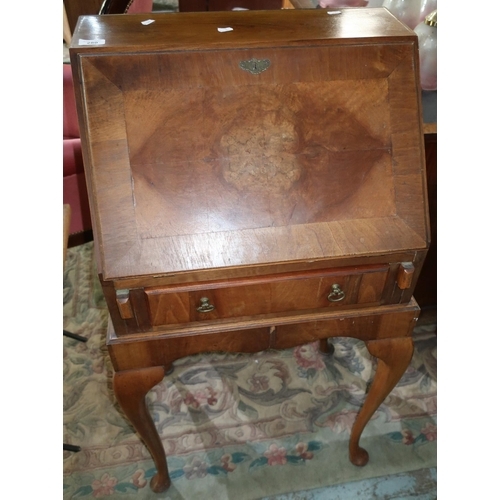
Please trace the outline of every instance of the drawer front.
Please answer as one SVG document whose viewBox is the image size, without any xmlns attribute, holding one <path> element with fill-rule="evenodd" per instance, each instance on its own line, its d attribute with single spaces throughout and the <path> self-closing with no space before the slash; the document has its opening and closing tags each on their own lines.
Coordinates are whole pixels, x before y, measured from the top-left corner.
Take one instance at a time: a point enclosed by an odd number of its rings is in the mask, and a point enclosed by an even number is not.
<svg viewBox="0 0 500 500">
<path fill-rule="evenodd" d="M 158 337 L 153 334 L 146 334 L 132 342 L 123 342 L 119 339 L 111 339 L 109 330 L 107 345 L 115 371 L 139 369 L 154 366 L 165 366 L 182 357 L 203 352 L 244 352 L 249 353 L 262 351 L 271 347 L 270 327 L 261 327 L 248 329 L 242 328 L 220 332 L 212 332 L 208 334 L 186 335 L 177 335 Z"/>
<path fill-rule="evenodd" d="M 342 270 L 323 270 L 261 277 L 199 284 L 190 286 L 180 285 L 145 289 L 151 322 L 153 326 L 168 325 L 270 314 L 312 310 L 326 308 L 341 308 L 359 305 L 378 305 L 381 301 L 390 266 L 366 266 L 362 268 L 350 268 Z"/>
<path fill-rule="evenodd" d="M 351 311 L 340 314 L 329 314 L 313 320 L 309 319 L 297 323 L 275 326 L 272 348 L 283 349 L 306 344 L 321 339 L 336 337 L 347 337 L 356 338 L 364 341 L 399 337 L 410 336 L 416 323 L 420 310 L 415 300 L 406 305 L 387 306 L 374 309 L 368 308 L 361 311 Z"/>
</svg>

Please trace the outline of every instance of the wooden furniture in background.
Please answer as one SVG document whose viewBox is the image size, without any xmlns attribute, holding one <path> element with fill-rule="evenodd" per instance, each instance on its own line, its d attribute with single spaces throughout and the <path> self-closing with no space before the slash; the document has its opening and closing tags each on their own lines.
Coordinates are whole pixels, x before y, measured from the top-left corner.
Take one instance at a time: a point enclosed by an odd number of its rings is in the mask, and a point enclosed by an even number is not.
<svg viewBox="0 0 500 500">
<path fill-rule="evenodd" d="M 153 0 L 63 0 L 64 41 L 69 45 L 79 17 L 85 15 L 121 14 L 128 13 L 150 12 L 153 7 Z"/>
<path fill-rule="evenodd" d="M 147 392 L 162 379 L 177 358 L 205 351 L 255 352 L 270 348 L 287 348 L 318 340 L 326 353 L 330 337 L 349 336 L 365 341 L 371 354 L 379 359 L 375 377 L 350 435 L 349 457 L 356 466 L 368 463 L 368 453 L 358 445 L 363 428 L 407 368 L 413 352 L 411 334 L 420 310 L 412 296 L 429 246 L 429 232 L 421 101 L 416 71 L 418 56 L 416 35 L 383 9 L 346 9 L 334 17 L 321 10 L 289 10 L 85 17 L 80 24 L 77 39 L 105 41 L 91 46 L 74 45 L 70 48 L 93 225 L 97 264 L 110 315 L 107 344 L 115 371 L 114 388 L 118 401 L 151 452 L 157 469 L 150 487 L 160 492 L 170 485 L 164 447 L 144 402 Z M 230 26 L 234 30 L 221 33 L 218 28 Z M 155 20 L 144 27 L 143 19 Z"/>
<path fill-rule="evenodd" d="M 219 11 L 232 10 L 235 8 L 243 8 L 253 10 L 267 10 L 280 9 L 284 7 L 289 3 L 288 0 L 179 0 L 179 12 L 213 11 Z"/>
<path fill-rule="evenodd" d="M 63 39 L 65 43 L 69 46 L 71 42 L 72 33 L 66 11 L 66 8 L 63 2 Z"/>
<path fill-rule="evenodd" d="M 431 240 L 427 256 L 424 263 L 414 294 L 415 298 L 426 313 L 437 314 L 437 130 L 436 123 L 424 124 L 424 136 L 426 163 L 426 171 L 430 222 Z"/>
<path fill-rule="evenodd" d="M 427 256 L 422 269 L 419 280 L 414 292 L 415 297 L 423 311 L 422 320 L 426 321 L 430 318 L 434 323 L 437 319 L 437 91 L 422 91 L 423 126 L 426 163 L 426 171 L 430 222 L 431 240 Z"/>
<path fill-rule="evenodd" d="M 316 4 L 311 0 L 289 0 L 289 2 L 293 7 L 294 8 L 299 9 L 303 9 L 316 8 L 317 2 Z"/>
</svg>

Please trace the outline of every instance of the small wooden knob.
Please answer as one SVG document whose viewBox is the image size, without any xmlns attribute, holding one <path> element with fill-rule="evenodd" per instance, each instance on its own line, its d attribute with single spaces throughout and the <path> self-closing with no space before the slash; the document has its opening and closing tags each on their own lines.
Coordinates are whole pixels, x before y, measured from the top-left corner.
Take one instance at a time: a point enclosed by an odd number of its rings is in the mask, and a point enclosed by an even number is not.
<svg viewBox="0 0 500 500">
<path fill-rule="evenodd" d="M 413 277 L 415 270 L 414 266 L 412 262 L 402 262 L 399 268 L 397 278 L 397 283 L 399 288 L 403 290 L 411 287 Z"/>
<path fill-rule="evenodd" d="M 116 300 L 120 315 L 122 319 L 130 319 L 134 317 L 134 315 L 131 304 L 129 290 L 127 289 L 116 290 Z"/>
</svg>

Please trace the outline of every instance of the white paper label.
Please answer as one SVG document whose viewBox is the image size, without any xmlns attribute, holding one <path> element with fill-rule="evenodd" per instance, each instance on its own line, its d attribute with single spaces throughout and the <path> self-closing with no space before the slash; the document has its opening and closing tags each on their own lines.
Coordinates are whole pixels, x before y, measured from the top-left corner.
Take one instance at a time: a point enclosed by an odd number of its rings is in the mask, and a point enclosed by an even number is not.
<svg viewBox="0 0 500 500">
<path fill-rule="evenodd" d="M 332 15 L 341 14 L 341 11 L 328 11 L 327 13 L 328 15 Z"/>
<path fill-rule="evenodd" d="M 148 20 L 142 21 L 141 24 L 146 25 L 148 25 L 155 22 L 155 20 L 149 19 Z"/>
<path fill-rule="evenodd" d="M 83 39 L 79 39 L 78 45 L 94 46 L 99 45 L 104 45 L 105 43 L 105 39 L 87 40 Z"/>
<path fill-rule="evenodd" d="M 226 32 L 233 31 L 233 28 L 229 27 L 224 27 L 222 28 L 217 28 L 219 32 L 222 32 L 220 33 Z"/>
</svg>

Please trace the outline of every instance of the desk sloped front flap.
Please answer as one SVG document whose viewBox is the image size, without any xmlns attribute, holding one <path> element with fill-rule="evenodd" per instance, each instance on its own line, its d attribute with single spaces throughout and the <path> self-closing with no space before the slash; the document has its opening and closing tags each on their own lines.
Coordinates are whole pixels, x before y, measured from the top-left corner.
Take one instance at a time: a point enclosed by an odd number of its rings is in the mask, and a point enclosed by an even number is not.
<svg viewBox="0 0 500 500">
<path fill-rule="evenodd" d="M 160 47 L 158 39 L 135 41 L 134 50 L 113 40 L 114 15 L 94 19 L 103 32 L 110 31 L 110 48 L 94 51 L 72 48 L 74 71 L 81 80 L 81 121 L 86 154 L 86 173 L 92 194 L 94 233 L 100 249 L 101 271 L 105 279 L 260 265 L 304 260 L 325 260 L 348 256 L 385 254 L 411 249 L 420 250 L 428 247 L 424 163 L 415 38 L 383 9 L 372 9 L 371 38 L 348 37 L 351 11 L 325 19 L 326 12 L 262 12 L 225 14 L 224 21 L 244 26 L 247 34 L 231 47 L 212 42 L 215 17 L 211 26 L 203 15 L 176 15 L 168 36 L 178 41 Z M 262 40 L 271 40 L 294 20 L 297 26 L 291 43 L 256 43 L 248 33 L 257 29 Z M 189 27 L 190 33 L 197 33 L 200 47 L 178 46 Z M 324 30 L 311 38 L 310 25 L 315 23 Z M 301 38 L 301 29 L 310 37 Z"/>
</svg>

